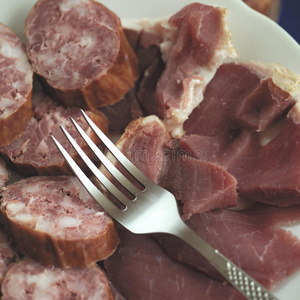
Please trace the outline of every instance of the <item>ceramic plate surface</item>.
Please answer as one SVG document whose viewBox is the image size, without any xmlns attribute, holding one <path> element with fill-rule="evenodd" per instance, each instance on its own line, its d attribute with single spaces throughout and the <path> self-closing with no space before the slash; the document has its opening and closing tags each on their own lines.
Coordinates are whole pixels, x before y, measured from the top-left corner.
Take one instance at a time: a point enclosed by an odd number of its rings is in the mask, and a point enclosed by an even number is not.
<svg viewBox="0 0 300 300">
<path fill-rule="evenodd" d="M 233 44 L 237 50 L 240 61 L 258 60 L 264 62 L 272 62 L 281 64 L 293 72 L 300 73 L 300 45 L 272 20 L 258 13 L 251 9 L 240 0 L 202 0 L 201 3 L 214 5 L 225 6 L 228 8 L 228 22 L 232 37 Z M 180 10 L 183 6 L 195 1 L 175 0 L 104 0 L 99 2 L 101 2 L 116 13 L 122 19 L 153 18 L 169 16 Z M 24 41 L 23 33 L 25 20 L 28 13 L 36 1 L 34 0 L 0 0 L 1 5 L 0 16 L 0 22 L 6 25 L 16 32 Z M 289 278 L 274 290 L 274 294 L 281 300 L 300 300 L 300 271 Z M 287 228 L 300 238 L 300 225 Z"/>
</svg>

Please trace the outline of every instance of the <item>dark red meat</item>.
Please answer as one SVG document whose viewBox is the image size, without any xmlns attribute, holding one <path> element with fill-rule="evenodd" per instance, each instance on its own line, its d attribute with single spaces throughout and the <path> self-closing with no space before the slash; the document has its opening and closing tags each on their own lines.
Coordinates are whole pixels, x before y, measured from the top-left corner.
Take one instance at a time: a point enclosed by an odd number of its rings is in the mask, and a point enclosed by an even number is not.
<svg viewBox="0 0 300 300">
<path fill-rule="evenodd" d="M 221 283 L 207 277 L 201 273 L 186 266 L 177 263 L 167 256 L 163 250 L 158 246 L 152 238 L 148 236 L 134 235 L 124 230 L 120 230 L 120 235 L 122 241 L 116 253 L 104 262 L 105 268 L 110 279 L 121 293 L 130 300 L 151 299 L 155 300 L 160 299 L 180 300 L 184 299 L 195 300 L 204 296 L 206 300 L 231 299 L 245 299 L 232 286 L 225 286 Z"/>
<path fill-rule="evenodd" d="M 279 225 L 286 224 L 294 224 L 300 220 L 300 206 L 285 208 L 268 207 L 267 205 L 257 204 L 256 206 L 244 211 L 220 210 L 193 215 L 187 222 L 188 226 L 194 230 L 210 244 L 268 288 L 272 288 L 280 282 L 300 269 L 300 241 L 290 232 L 280 228 Z M 161 244 L 173 258 L 192 267 L 200 270 L 212 276 L 220 279 L 219 273 L 199 254 L 183 242 L 171 236 L 164 235 L 158 237 Z"/>
<path fill-rule="evenodd" d="M 184 220 L 185 219 L 196 213 L 212 210 L 217 208 L 232 207 L 237 206 L 237 195 L 236 190 L 237 184 L 236 179 L 223 168 L 215 164 L 205 161 L 196 159 L 186 155 L 178 155 L 170 164 L 167 176 L 165 177 L 163 186 L 168 190 L 174 194 L 175 198 L 183 203 L 182 211 Z"/>
<path fill-rule="evenodd" d="M 211 137 L 194 135 L 184 136 L 180 142 L 180 148 L 196 158 L 213 162 L 222 166 L 238 180 L 238 191 L 241 198 L 245 200 L 258 201 L 272 204 L 280 206 L 286 206 L 296 204 L 300 202 L 300 175 L 298 165 L 300 162 L 298 154 L 300 150 L 299 146 L 300 132 L 299 122 L 300 118 L 298 102 L 289 112 L 279 130 L 277 129 L 277 136 L 266 144 L 262 144 L 260 136 L 256 133 L 251 133 L 245 130 L 236 135 L 231 135 L 226 133 Z"/>
<path fill-rule="evenodd" d="M 246 65 L 241 65 L 232 63 L 222 65 L 218 70 L 216 74 L 205 90 L 203 102 L 194 110 L 189 119 L 185 122 L 184 127 L 186 134 L 194 134 L 210 136 L 218 135 L 231 129 L 237 129 L 244 128 L 253 131 L 262 131 L 267 128 L 270 124 L 286 113 L 289 108 L 295 103 L 295 99 L 287 92 L 283 90 L 273 82 L 271 75 L 264 71 L 262 74 Z"/>
<path fill-rule="evenodd" d="M 299 155 L 300 149 L 300 107 L 298 103 L 290 110 L 278 135 L 268 143 L 260 148 L 256 156 L 254 156 L 245 163 L 243 168 L 232 168 L 232 174 L 236 174 L 238 181 L 239 192 L 242 198 L 254 201 L 259 201 L 282 206 L 292 205 L 300 202 L 300 168 L 299 170 L 300 159 Z"/>
</svg>

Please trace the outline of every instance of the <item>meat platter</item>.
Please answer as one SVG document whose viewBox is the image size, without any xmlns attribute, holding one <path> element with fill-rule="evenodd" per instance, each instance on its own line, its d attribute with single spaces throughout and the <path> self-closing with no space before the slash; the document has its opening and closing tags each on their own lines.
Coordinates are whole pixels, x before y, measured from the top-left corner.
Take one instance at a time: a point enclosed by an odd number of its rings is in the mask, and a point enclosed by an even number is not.
<svg viewBox="0 0 300 300">
<path fill-rule="evenodd" d="M 300 74 L 300 47 L 287 33 L 277 26 L 271 26 L 272 21 L 254 11 L 250 13 L 248 7 L 242 3 L 237 4 L 238 0 L 226 0 L 226 6 L 228 9 L 228 24 L 232 39 L 232 42 L 237 51 L 238 55 L 237 61 L 246 62 L 253 60 L 264 62 L 274 62 L 282 65 L 291 71 Z M 151 1 L 141 0 L 137 1 L 131 0 L 104 0 L 99 2 L 105 5 L 119 16 L 124 24 L 130 24 L 130 19 L 153 18 L 158 18 L 171 16 L 178 11 L 185 5 L 194 1 L 186 1 L 182 0 L 178 1 Z M 25 19 L 36 1 L 34 0 L 13 0 L 3 2 L 0 14 L 0 22 L 8 26 L 25 41 L 23 34 Z M 294 300 L 299 299 L 300 292 L 300 288 L 298 283 L 300 279 L 300 271 L 290 277 L 275 288 L 274 293 L 280 299 L 285 299 Z M 286 228 L 294 234 L 300 239 L 300 225 L 294 225 Z M 211 5 L 224 5 L 224 0 L 202 0 L 201 3 Z M 14 181 L 19 177 L 13 173 L 10 182 Z M 243 15 L 243 23 L 241 27 L 241 15 Z"/>
</svg>

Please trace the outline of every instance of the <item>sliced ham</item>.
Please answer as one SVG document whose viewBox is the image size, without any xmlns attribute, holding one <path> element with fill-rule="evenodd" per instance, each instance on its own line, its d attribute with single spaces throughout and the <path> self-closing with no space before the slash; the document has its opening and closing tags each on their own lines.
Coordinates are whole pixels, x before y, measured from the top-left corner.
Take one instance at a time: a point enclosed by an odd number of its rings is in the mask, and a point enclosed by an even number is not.
<svg viewBox="0 0 300 300">
<path fill-rule="evenodd" d="M 31 300 L 48 299 L 89 299 L 114 300 L 106 278 L 103 272 L 95 265 L 85 269 L 71 268 L 63 270 L 59 268 L 50 267 L 46 267 L 30 259 L 26 259 L 12 266 L 7 273 L 1 287 L 2 295 L 3 293 L 2 299 L 18 300 L 33 299 Z"/>
<path fill-rule="evenodd" d="M 256 62 L 245 64 L 236 64 L 232 63 L 222 65 L 206 89 L 203 101 L 193 112 L 185 123 L 184 128 L 187 134 L 194 134 L 210 136 L 214 136 L 230 130 L 243 128 L 248 130 L 261 132 L 276 120 L 284 115 L 300 97 L 300 93 L 299 76 L 275 64 L 264 64 Z"/>
<path fill-rule="evenodd" d="M 19 37 L 3 24 L 0 24 L 0 68 L 1 66 L 0 83 L 0 147 L 8 144 L 11 142 L 22 133 L 32 115 L 31 101 L 31 97 L 33 85 L 33 72 L 26 55 L 25 48 Z"/>
<path fill-rule="evenodd" d="M 237 204 L 236 179 L 223 168 L 212 163 L 196 159 L 178 152 L 176 148 L 178 144 L 176 140 L 171 140 L 164 124 L 155 116 L 149 116 L 144 118 L 131 122 L 117 144 L 120 150 L 148 177 L 174 194 L 177 200 L 183 202 L 183 210 L 184 218 L 188 218 L 192 214 L 218 208 L 234 206 Z"/>
<path fill-rule="evenodd" d="M 268 143 L 260 148 L 256 156 L 254 154 L 252 158 L 245 162 L 244 167 L 245 172 L 240 168 L 232 168 L 232 174 L 236 173 L 239 183 L 239 193 L 242 198 L 253 201 L 259 201 L 280 206 L 286 206 L 300 203 L 300 170 L 298 167 L 300 160 L 299 154 L 300 148 L 299 142 L 300 136 L 300 104 L 298 101 L 295 106 L 290 110 L 278 135 Z"/>
<path fill-rule="evenodd" d="M 159 105 L 168 129 L 173 137 L 180 138 L 183 134 L 183 123 L 186 121 L 193 110 L 202 101 L 205 88 L 214 75 L 218 67 L 222 64 L 225 59 L 236 57 L 236 53 L 231 41 L 226 19 L 226 9 L 218 7 L 209 6 L 198 3 L 194 3 L 184 7 L 184 8 L 169 19 L 169 23 L 174 31 L 174 43 L 171 48 L 169 56 L 166 62 L 166 67 L 158 82 L 156 91 L 159 101 Z"/>
<path fill-rule="evenodd" d="M 138 77 L 137 59 L 125 36 L 121 23 L 118 17 L 104 6 L 96 1 L 88 0 L 75 1 L 61 0 L 50 1 L 44 0 L 39 0 L 30 12 L 26 20 L 25 34 L 27 41 L 27 52 L 35 73 L 39 75 L 45 88 L 63 104 L 67 106 L 78 106 L 91 109 L 117 102 L 134 86 L 134 80 Z"/>
<path fill-rule="evenodd" d="M 187 219 L 194 214 L 212 210 L 219 208 L 233 207 L 237 205 L 237 182 L 235 178 L 222 167 L 206 161 L 196 159 L 186 155 L 178 155 L 170 164 L 167 176 L 165 176 L 163 186 L 168 190 L 173 193 L 176 199 L 180 201 L 183 205 L 182 210 L 182 218 Z"/>
<path fill-rule="evenodd" d="M 7 146 L 0 148 L 0 153 L 21 173 L 26 176 L 33 175 L 41 175 L 72 174 L 65 160 L 51 139 L 50 135 L 54 135 L 59 140 L 63 142 L 67 150 L 74 158 L 77 157 L 75 151 L 61 131 L 60 126 L 64 126 L 77 141 L 82 148 L 87 151 L 88 147 L 78 133 L 69 118 L 73 117 L 95 142 L 100 146 L 100 141 L 86 123 L 81 113 L 79 108 L 66 108 L 62 106 L 58 106 L 52 99 L 47 96 L 42 92 L 36 92 L 33 94 L 34 106 L 33 116 L 29 122 L 25 130 L 20 136 Z M 101 112 L 93 113 L 87 112 L 97 125 L 105 132 L 107 132 L 107 120 Z"/>
<path fill-rule="evenodd" d="M 121 293 L 127 298 L 131 300 L 138 300 L 142 299 L 146 300 L 163 299 L 169 300 L 184 299 L 194 300 L 201 298 L 208 300 L 229 299 L 245 299 L 242 295 L 237 292 L 232 286 L 225 286 L 221 283 L 212 279 L 193 269 L 177 263 L 167 256 L 164 252 L 151 237 L 143 235 L 134 235 L 124 230 L 119 232 L 122 241 L 117 251 L 111 257 L 103 262 L 109 278 Z"/>
<path fill-rule="evenodd" d="M 98 204 L 88 193 L 77 178 L 69 176 L 38 176 L 18 181 L 8 186 L 2 194 L 1 209 L 18 249 L 27 256 L 40 262 L 45 265 L 55 265 L 63 268 L 72 267 L 86 267 L 111 255 L 115 250 L 119 241 L 112 219 L 103 212 Z"/>
<path fill-rule="evenodd" d="M 6 165 L 3 159 L 0 156 L 0 193 L 1 191 L 1 190 L 6 184 L 9 178 L 9 173 L 6 167 Z"/>
<path fill-rule="evenodd" d="M 271 207 L 261 204 L 257 205 L 245 211 L 219 210 L 194 215 L 187 221 L 187 225 L 195 231 L 210 244 L 217 249 L 236 264 L 256 279 L 267 288 L 274 288 L 277 284 L 293 274 L 300 268 L 300 241 L 290 232 L 280 228 L 279 225 L 286 224 L 290 225 L 300 221 L 300 207 L 282 208 Z M 170 236 L 158 236 L 161 244 L 171 257 L 181 262 L 206 273 L 213 277 L 221 279 L 219 274 L 205 259 L 186 244 L 181 241 Z"/>
<path fill-rule="evenodd" d="M 261 142 L 263 139 L 256 133 L 251 133 L 247 131 L 242 131 L 237 135 L 224 134 L 210 137 L 195 135 L 184 136 L 180 142 L 180 148 L 194 157 L 203 160 L 212 162 L 221 165 L 237 179 L 238 183 L 238 192 L 240 197 L 245 200 L 254 201 L 258 201 L 280 206 L 287 206 L 300 203 L 300 177 L 298 165 L 299 161 L 299 147 L 300 129 L 299 125 L 300 117 L 300 108 L 298 101 L 289 112 L 287 116 L 272 133 L 276 136 L 265 144 Z"/>
<path fill-rule="evenodd" d="M 5 229 L 3 225 L 1 225 L 0 228 L 0 282 L 2 282 L 4 276 L 8 269 L 11 265 L 12 264 L 17 261 L 18 257 L 17 251 L 18 250 L 13 247 L 12 242 L 10 236 Z"/>
<path fill-rule="evenodd" d="M 278 65 L 253 62 L 241 64 L 225 64 L 220 67 L 216 75 L 206 89 L 204 100 L 193 112 L 190 119 L 185 123 L 185 128 L 189 134 L 183 137 L 180 142 L 180 148 L 194 157 L 221 165 L 237 179 L 239 196 L 243 199 L 263 202 L 282 206 L 286 206 L 300 203 L 299 190 L 299 173 L 296 167 L 298 159 L 299 111 L 300 87 L 299 75 L 293 73 Z M 230 82 L 236 82 L 233 86 Z"/>
<path fill-rule="evenodd" d="M 257 133 L 252 133 L 246 130 L 242 130 L 239 132 L 228 132 L 220 134 L 216 136 L 206 136 L 194 134 L 184 136 L 179 142 L 181 151 L 189 155 L 200 160 L 209 161 L 223 167 L 239 179 L 237 172 L 241 173 L 247 169 L 245 165 L 253 163 L 253 162 L 257 157 L 258 152 L 261 147 L 260 138 Z"/>
</svg>

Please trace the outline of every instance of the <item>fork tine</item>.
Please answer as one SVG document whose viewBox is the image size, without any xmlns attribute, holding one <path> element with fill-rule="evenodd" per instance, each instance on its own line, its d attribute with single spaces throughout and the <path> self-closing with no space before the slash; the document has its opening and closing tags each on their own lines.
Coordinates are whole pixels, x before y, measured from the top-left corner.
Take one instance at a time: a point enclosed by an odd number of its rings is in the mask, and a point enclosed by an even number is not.
<svg viewBox="0 0 300 300">
<path fill-rule="evenodd" d="M 107 179 L 105 175 L 99 170 L 85 153 L 80 147 L 71 135 L 61 126 L 61 129 L 71 144 L 82 159 L 96 177 L 108 190 L 110 192 L 123 204 L 127 207 L 129 205 L 131 200 L 128 199 L 115 185 L 111 183 L 111 181 Z M 104 157 L 104 155 L 95 144 L 91 141 L 89 141 L 93 144 L 94 148 L 98 149 L 101 153 Z"/>
<path fill-rule="evenodd" d="M 94 153 L 103 164 L 113 177 L 128 190 L 131 194 L 135 196 L 140 190 L 127 179 L 110 161 L 97 146 L 84 131 L 73 118 L 70 118 L 75 127 L 81 136 L 85 141 Z M 81 151 L 80 147 L 78 147 L 79 149 L 77 150 Z"/>
<path fill-rule="evenodd" d="M 98 137 L 106 147 L 113 155 L 122 165 L 134 178 L 145 186 L 153 183 L 152 182 L 152 181 L 133 165 L 127 158 L 110 140 L 94 123 L 81 108 L 81 111 L 85 119 L 89 125 Z"/>
<path fill-rule="evenodd" d="M 113 203 L 106 198 L 103 194 L 91 181 L 84 173 L 64 148 L 57 140 L 54 136 L 50 135 L 59 150 L 62 154 L 77 177 L 81 182 L 83 185 L 91 195 L 107 213 L 113 217 L 119 214 L 120 210 L 120 209 L 116 207 Z"/>
</svg>

